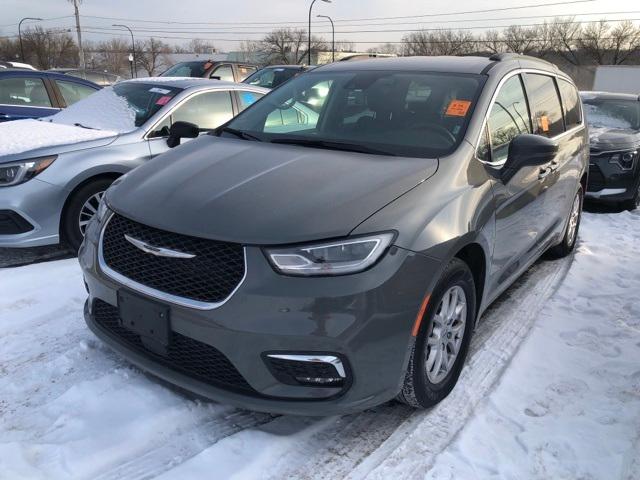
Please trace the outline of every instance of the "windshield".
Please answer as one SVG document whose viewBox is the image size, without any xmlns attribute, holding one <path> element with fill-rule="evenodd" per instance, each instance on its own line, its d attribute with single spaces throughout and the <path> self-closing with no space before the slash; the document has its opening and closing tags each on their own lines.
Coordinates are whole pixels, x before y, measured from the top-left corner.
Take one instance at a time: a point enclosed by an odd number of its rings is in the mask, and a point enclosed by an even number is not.
<svg viewBox="0 0 640 480">
<path fill-rule="evenodd" d="M 636 100 L 606 99 L 592 98 L 594 99 L 582 99 L 585 106 L 585 112 L 588 125 L 592 127 L 620 129 L 640 130 L 640 102 Z"/>
<path fill-rule="evenodd" d="M 173 66 L 161 74 L 160 76 L 167 77 L 203 77 L 207 69 L 212 66 L 211 62 L 194 61 L 192 62 L 182 62 Z"/>
<path fill-rule="evenodd" d="M 156 84 L 149 84 L 135 81 L 116 84 L 111 87 L 107 87 L 70 106 L 48 119 L 54 122 L 102 130 L 108 130 L 123 133 L 133 130 L 143 124 L 183 89 Z"/>
<path fill-rule="evenodd" d="M 287 68 L 265 68 L 254 73 L 242 82 L 252 85 L 268 88 L 274 88 L 300 73 L 301 69 Z"/>
<path fill-rule="evenodd" d="M 408 72 L 370 71 L 347 72 L 317 72 L 304 74 L 287 82 L 230 122 L 220 135 L 232 135 L 278 143 L 294 143 L 311 147 L 339 149 L 402 156 L 433 157 L 447 154 L 453 151 L 462 140 L 484 78 L 478 75 Z"/>
</svg>

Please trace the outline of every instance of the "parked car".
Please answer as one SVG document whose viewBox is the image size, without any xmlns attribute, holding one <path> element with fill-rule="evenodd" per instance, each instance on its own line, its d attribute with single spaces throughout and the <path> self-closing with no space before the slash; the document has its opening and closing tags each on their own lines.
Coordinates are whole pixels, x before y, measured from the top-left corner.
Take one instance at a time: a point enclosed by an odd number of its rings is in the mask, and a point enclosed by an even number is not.
<svg viewBox="0 0 640 480">
<path fill-rule="evenodd" d="M 99 90 L 100 86 L 85 80 L 54 73 L 21 69 L 0 70 L 0 122 L 20 119 L 44 117 L 54 114 Z"/>
<path fill-rule="evenodd" d="M 256 65 L 226 61 L 198 60 L 191 61 L 181 62 L 174 65 L 160 75 L 162 77 L 188 77 L 207 78 L 233 82 L 241 82 L 250 75 L 259 69 Z"/>
<path fill-rule="evenodd" d="M 307 67 L 299 65 L 275 65 L 262 68 L 243 80 L 243 83 L 245 83 L 271 89 L 275 88 L 283 83 L 307 70 Z"/>
<path fill-rule="evenodd" d="M 590 134 L 590 143 L 591 147 L 589 177 L 586 195 L 590 199 L 605 203 L 617 203 L 628 209 L 636 209 L 640 204 L 640 97 L 635 95 L 599 92 L 581 92 Z"/>
<path fill-rule="evenodd" d="M 90 81 L 101 86 L 109 86 L 121 81 L 121 77 L 119 75 L 98 70 L 86 70 L 70 68 L 57 68 L 49 70 L 49 71 L 80 78 Z"/>
<path fill-rule="evenodd" d="M 26 247 L 63 242 L 77 250 L 81 242 L 87 225 L 96 211 L 102 194 L 115 179 L 135 167 L 179 144 L 181 137 L 194 137 L 221 125 L 247 106 L 265 94 L 267 90 L 242 84 L 211 82 L 200 79 L 145 79 L 125 81 L 104 89 L 46 120 L 24 120 L 0 125 L 0 247 Z"/>
<path fill-rule="evenodd" d="M 488 306 L 546 250 L 557 257 L 569 254 L 576 243 L 588 165 L 588 140 L 577 90 L 571 79 L 550 63 L 516 54 L 490 57 L 410 57 L 333 63 L 290 80 L 222 127 L 131 172 L 107 191 L 78 255 L 89 293 L 84 318 L 95 334 L 135 364 L 168 381 L 217 400 L 250 409 L 273 412 L 324 415 L 361 410 L 397 397 L 415 407 L 430 407 L 448 395 L 459 377 L 476 322 Z M 268 119 L 312 100 L 317 117 L 302 116 L 284 132 Z"/>
</svg>

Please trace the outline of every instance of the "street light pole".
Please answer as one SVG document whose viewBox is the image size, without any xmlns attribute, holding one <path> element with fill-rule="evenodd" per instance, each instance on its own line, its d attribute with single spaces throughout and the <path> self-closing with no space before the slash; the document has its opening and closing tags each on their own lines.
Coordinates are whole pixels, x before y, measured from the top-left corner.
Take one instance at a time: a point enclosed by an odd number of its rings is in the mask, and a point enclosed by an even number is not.
<svg viewBox="0 0 640 480">
<path fill-rule="evenodd" d="M 127 25 L 119 24 L 114 24 L 111 26 L 117 27 L 121 27 L 126 28 L 129 32 L 131 36 L 132 46 L 132 52 L 131 73 L 133 79 L 134 77 L 134 73 L 135 69 L 134 70 L 135 60 L 135 45 L 134 36 L 132 31 Z M 136 78 L 138 76 L 136 75 L 135 75 Z"/>
<path fill-rule="evenodd" d="M 21 55 L 22 62 L 25 63 L 25 61 L 23 45 L 21 33 L 21 26 L 24 21 L 27 20 L 41 21 L 44 19 L 40 18 L 30 17 L 26 17 L 21 19 L 18 26 L 19 40 Z"/>
<path fill-rule="evenodd" d="M 311 65 L 311 22 L 312 8 L 314 4 L 317 0 L 312 0 L 312 1 L 309 8 L 308 25 L 308 64 Z M 331 3 L 331 0 L 321 0 L 326 3 Z"/>
<path fill-rule="evenodd" d="M 317 15 L 317 17 L 321 18 L 325 18 L 329 20 L 331 24 L 332 28 L 332 62 L 335 62 L 335 30 L 334 23 L 330 16 L 322 15 Z"/>
</svg>

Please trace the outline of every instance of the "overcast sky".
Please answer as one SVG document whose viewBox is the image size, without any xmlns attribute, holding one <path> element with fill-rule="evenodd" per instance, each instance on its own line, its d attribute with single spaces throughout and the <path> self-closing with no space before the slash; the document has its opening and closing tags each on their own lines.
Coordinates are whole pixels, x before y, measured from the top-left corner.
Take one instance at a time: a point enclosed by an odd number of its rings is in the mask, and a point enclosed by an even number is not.
<svg viewBox="0 0 640 480">
<path fill-rule="evenodd" d="M 586 21 L 603 18 L 616 19 L 640 19 L 640 4 L 635 0 L 597 0 L 574 4 L 569 0 L 561 4 L 492 12 L 434 16 L 440 14 L 556 3 L 560 0 L 459 0 L 455 2 L 431 2 L 416 0 L 333 0 L 332 4 L 318 0 L 313 7 L 313 15 L 321 14 L 331 16 L 336 23 L 336 39 L 356 41 L 359 47 L 364 48 L 390 41 L 399 41 L 406 31 L 424 28 L 476 28 L 475 33 L 489 27 L 497 28 L 514 24 L 531 24 L 545 21 L 549 15 L 561 16 L 587 14 L 575 18 Z M 84 37 L 93 40 L 110 39 L 117 32 L 97 33 L 99 28 L 110 28 L 113 23 L 127 23 L 139 38 L 155 36 L 171 43 L 187 43 L 188 39 L 179 37 L 211 39 L 220 50 L 238 49 L 239 39 L 259 39 L 267 31 L 278 26 L 306 27 L 310 0 L 83 0 L 80 8 L 82 28 L 87 30 Z M 10 36 L 17 34 L 17 24 L 22 17 L 40 17 L 48 20 L 38 23 L 47 28 L 74 28 L 74 18 L 54 18 L 73 15 L 73 5 L 67 0 L 1 0 L 0 35 Z M 327 20 L 312 18 L 323 23 L 312 25 L 312 31 L 330 39 L 330 27 Z M 361 20 L 375 17 L 408 17 L 388 20 Z M 194 22 L 187 24 L 150 23 L 150 22 Z M 116 17 L 119 20 L 94 18 L 89 16 Z M 346 33 L 354 30 L 374 30 L 374 32 Z M 384 33 L 378 30 L 397 30 Z M 24 22 L 23 29 L 31 23 Z M 142 30 L 165 30 L 160 32 Z"/>
</svg>

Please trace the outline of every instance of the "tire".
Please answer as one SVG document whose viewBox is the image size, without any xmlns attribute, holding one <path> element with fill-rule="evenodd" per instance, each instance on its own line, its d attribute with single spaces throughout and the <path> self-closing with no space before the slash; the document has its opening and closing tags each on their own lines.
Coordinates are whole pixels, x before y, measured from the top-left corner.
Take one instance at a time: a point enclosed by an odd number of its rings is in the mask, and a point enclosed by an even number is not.
<svg viewBox="0 0 640 480">
<path fill-rule="evenodd" d="M 570 254 L 574 249 L 578 236 L 584 198 L 582 186 L 580 186 L 574 198 L 571 209 L 568 216 L 564 233 L 562 240 L 559 244 L 549 249 L 547 253 L 553 258 L 562 258 Z"/>
<path fill-rule="evenodd" d="M 81 211 L 83 215 L 82 222 L 88 221 L 89 217 L 83 212 L 83 208 L 87 202 L 97 211 L 96 196 L 101 196 L 111 184 L 115 180 L 111 179 L 105 178 L 88 183 L 72 194 L 63 213 L 61 228 L 61 232 L 63 241 L 73 252 L 77 252 L 84 238 L 84 233 L 80 225 L 80 221 Z"/>
<path fill-rule="evenodd" d="M 474 326 L 476 314 L 476 296 L 473 276 L 467 264 L 460 259 L 454 258 L 447 266 L 431 296 L 422 320 L 411 354 L 402 389 L 397 398 L 400 401 L 416 408 L 429 408 L 441 401 L 451 392 L 458 379 L 466 358 Z M 439 323 L 435 318 L 442 318 L 442 309 L 445 303 L 445 297 L 451 299 L 451 291 L 456 291 L 460 299 L 460 292 L 464 293 L 467 308 L 456 317 L 465 322 L 460 338 L 457 355 L 450 358 L 451 364 L 445 373 L 441 368 L 436 372 L 437 358 L 437 349 L 432 343 L 439 343 L 437 332 Z M 455 343 L 456 334 L 447 338 Z M 447 346 L 444 351 L 451 353 Z M 456 319 L 452 325 L 456 325 Z"/>
</svg>

